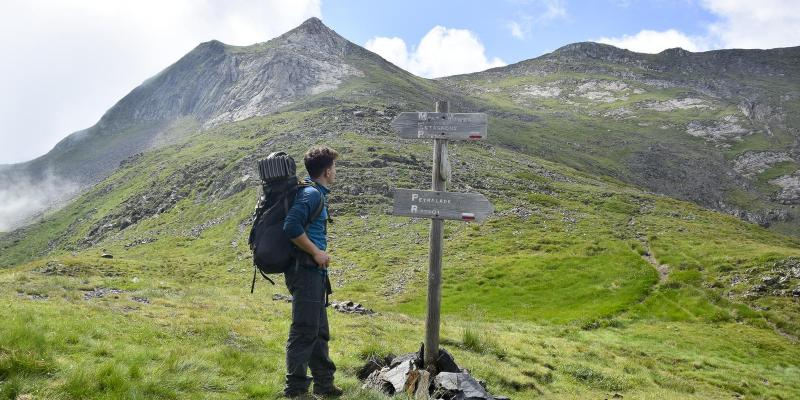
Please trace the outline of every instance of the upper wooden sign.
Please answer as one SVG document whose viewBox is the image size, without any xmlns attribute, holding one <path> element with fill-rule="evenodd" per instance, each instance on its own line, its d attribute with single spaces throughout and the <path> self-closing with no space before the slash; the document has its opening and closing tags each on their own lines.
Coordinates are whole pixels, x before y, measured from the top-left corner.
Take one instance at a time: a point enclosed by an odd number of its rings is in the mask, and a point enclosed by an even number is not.
<svg viewBox="0 0 800 400">
<path fill-rule="evenodd" d="M 447 113 L 425 112 L 402 112 L 391 123 L 391 127 L 403 138 L 462 140 L 480 140 L 487 138 L 487 116 L 483 113 Z"/>
</svg>

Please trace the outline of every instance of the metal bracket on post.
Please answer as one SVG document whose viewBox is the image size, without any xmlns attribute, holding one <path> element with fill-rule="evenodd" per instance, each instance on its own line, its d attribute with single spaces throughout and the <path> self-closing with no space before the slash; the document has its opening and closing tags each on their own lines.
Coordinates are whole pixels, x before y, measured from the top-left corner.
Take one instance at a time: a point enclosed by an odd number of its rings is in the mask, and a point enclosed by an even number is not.
<svg viewBox="0 0 800 400">
<path fill-rule="evenodd" d="M 440 179 L 447 183 L 451 182 L 452 174 L 451 165 L 449 159 L 448 151 L 448 147 L 446 145 L 442 150 L 442 155 L 440 159 Z"/>
</svg>

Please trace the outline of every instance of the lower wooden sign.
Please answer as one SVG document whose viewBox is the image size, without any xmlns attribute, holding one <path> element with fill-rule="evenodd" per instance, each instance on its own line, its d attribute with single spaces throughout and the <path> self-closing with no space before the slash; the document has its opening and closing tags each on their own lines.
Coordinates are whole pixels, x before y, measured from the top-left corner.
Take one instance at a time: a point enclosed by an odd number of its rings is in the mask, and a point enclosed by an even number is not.
<svg viewBox="0 0 800 400">
<path fill-rule="evenodd" d="M 465 193 L 403 189 L 395 189 L 392 215 L 412 217 L 468 221 L 482 221 L 493 212 L 493 207 L 486 197 L 478 193 Z"/>
</svg>

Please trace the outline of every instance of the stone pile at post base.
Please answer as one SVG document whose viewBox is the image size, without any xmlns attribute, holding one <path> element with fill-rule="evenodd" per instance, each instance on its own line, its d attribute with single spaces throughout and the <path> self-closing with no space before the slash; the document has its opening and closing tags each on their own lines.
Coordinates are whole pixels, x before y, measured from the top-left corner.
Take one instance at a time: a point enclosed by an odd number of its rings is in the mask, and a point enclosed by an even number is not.
<svg viewBox="0 0 800 400">
<path fill-rule="evenodd" d="M 406 354 L 395 357 L 386 357 L 382 359 L 371 358 L 361 369 L 358 374 L 359 379 L 364 381 L 363 388 L 370 389 L 389 395 L 400 394 L 404 393 L 417 400 L 508 400 L 507 397 L 490 395 L 482 381 L 476 379 L 465 369 L 459 367 L 451 355 L 444 349 L 439 349 L 439 357 L 436 363 L 437 374 L 433 377 L 423 366 L 424 347 L 419 352 Z"/>
</svg>

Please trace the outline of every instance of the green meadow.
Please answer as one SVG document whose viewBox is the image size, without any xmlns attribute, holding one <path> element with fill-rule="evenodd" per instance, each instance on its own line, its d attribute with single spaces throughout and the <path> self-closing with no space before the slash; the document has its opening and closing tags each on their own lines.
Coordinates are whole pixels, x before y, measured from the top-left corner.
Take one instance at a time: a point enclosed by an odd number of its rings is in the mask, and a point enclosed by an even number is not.
<svg viewBox="0 0 800 400">
<path fill-rule="evenodd" d="M 286 150 L 297 158 L 313 143 L 326 143 L 340 150 L 339 179 L 330 198 L 335 222 L 330 226 L 332 299 L 357 301 L 378 313 L 366 317 L 329 311 L 332 332 L 331 351 L 347 399 L 380 399 L 384 396 L 362 390 L 355 373 L 371 357 L 415 351 L 423 341 L 429 221 L 390 216 L 391 188 L 427 188 L 430 182 L 431 144 L 396 139 L 380 116 L 352 117 L 353 103 L 306 110 L 297 109 L 197 132 L 191 120 L 180 123 L 164 136 L 170 144 L 134 158 L 70 204 L 26 228 L 0 237 L 0 399 L 270 399 L 279 397 L 283 383 L 284 348 L 291 312 L 289 303 L 271 300 L 274 294 L 288 294 L 280 276 L 275 287 L 260 279 L 250 295 L 252 269 L 247 241 L 251 214 L 259 193 L 255 161 L 272 151 Z M 486 382 L 492 393 L 517 399 L 630 398 L 640 399 L 745 398 L 791 399 L 800 397 L 800 334 L 798 298 L 755 289 L 762 275 L 800 256 L 799 239 L 772 232 L 729 216 L 526 154 L 492 143 L 451 143 L 453 178 L 448 190 L 481 192 L 491 199 L 496 211 L 484 224 L 445 222 L 442 344 L 461 365 Z M 513 136 L 515 121 L 501 119 L 491 125 L 497 137 Z M 789 279 L 789 291 L 800 279 Z"/>
</svg>

